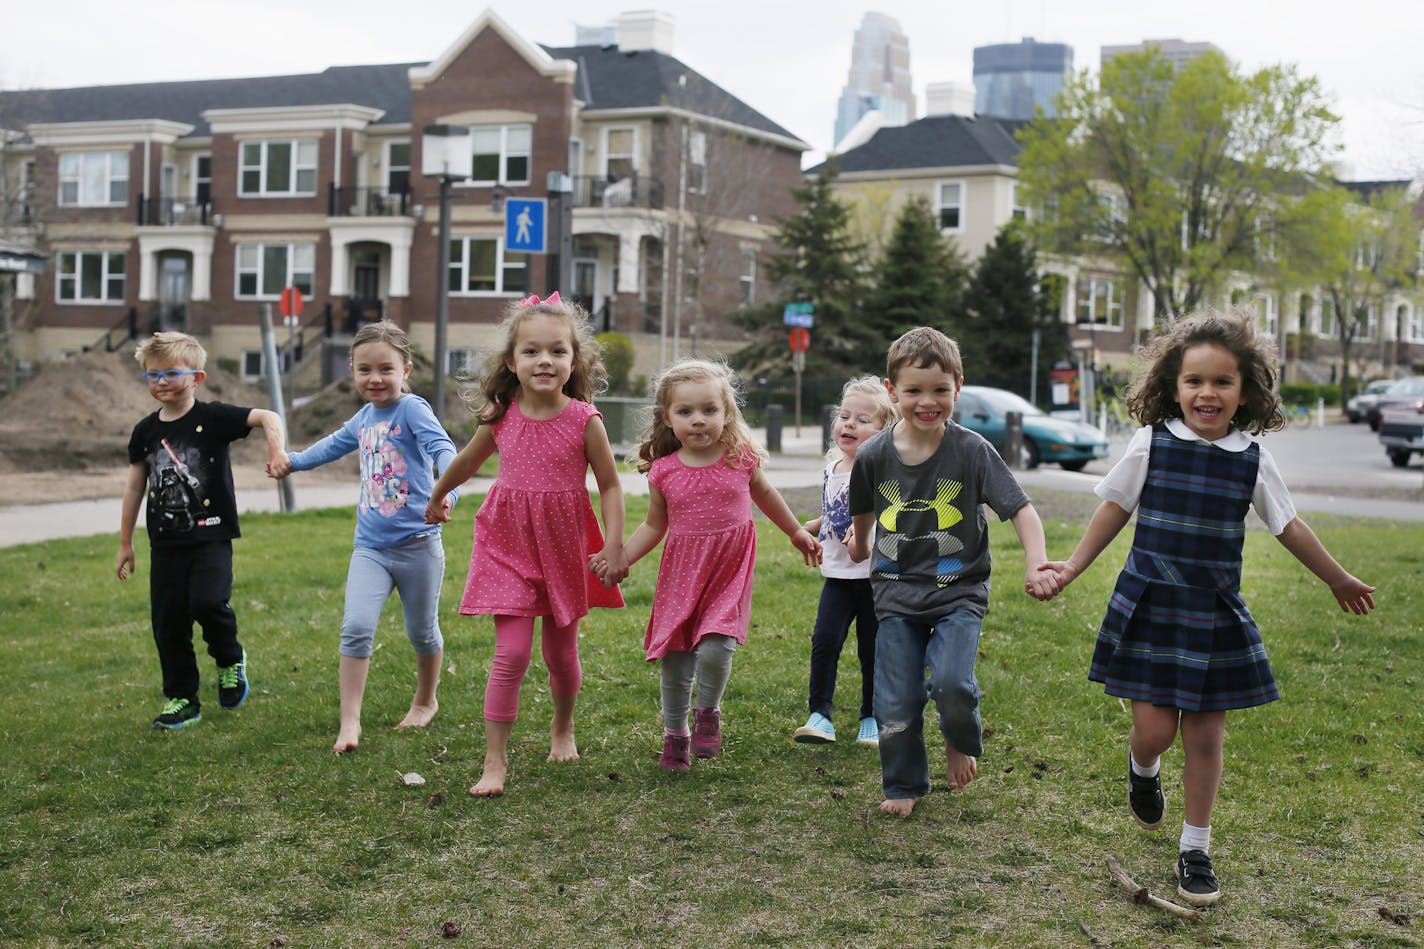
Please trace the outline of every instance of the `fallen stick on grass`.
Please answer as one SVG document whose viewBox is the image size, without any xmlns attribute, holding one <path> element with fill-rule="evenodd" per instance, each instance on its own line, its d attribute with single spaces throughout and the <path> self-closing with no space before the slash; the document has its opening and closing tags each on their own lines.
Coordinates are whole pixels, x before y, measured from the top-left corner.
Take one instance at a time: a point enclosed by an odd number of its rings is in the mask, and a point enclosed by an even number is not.
<svg viewBox="0 0 1424 949">
<path fill-rule="evenodd" d="M 1146 887 L 1140 886 L 1131 879 L 1112 856 L 1108 856 L 1106 860 L 1107 869 L 1122 888 L 1132 895 L 1133 900 L 1138 903 L 1145 903 L 1184 919 L 1199 921 L 1203 918 L 1200 912 L 1186 908 L 1175 903 L 1155 896 Z"/>
</svg>

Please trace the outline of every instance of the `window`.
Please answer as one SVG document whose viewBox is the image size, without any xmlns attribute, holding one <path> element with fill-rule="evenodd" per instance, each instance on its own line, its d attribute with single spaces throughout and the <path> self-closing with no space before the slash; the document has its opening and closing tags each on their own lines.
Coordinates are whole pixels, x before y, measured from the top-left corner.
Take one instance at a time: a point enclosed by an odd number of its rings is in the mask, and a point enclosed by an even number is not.
<svg viewBox="0 0 1424 949">
<path fill-rule="evenodd" d="M 632 128 L 610 128 L 605 130 L 604 147 L 605 175 L 608 180 L 615 181 L 634 176 L 636 172 L 636 131 Z"/>
<path fill-rule="evenodd" d="M 1371 303 L 1364 307 L 1363 318 L 1359 320 L 1359 324 L 1357 328 L 1357 337 L 1361 340 L 1372 340 L 1376 338 L 1378 332 L 1379 316 L 1379 305 Z"/>
<path fill-rule="evenodd" d="M 1398 315 L 1401 325 L 1405 326 L 1406 339 L 1413 342 L 1424 341 L 1424 306 L 1416 306 L 1412 308 L 1407 304 L 1401 304 L 1398 309 Z"/>
<path fill-rule="evenodd" d="M 1279 322 L 1279 312 L 1277 304 L 1277 298 L 1273 295 L 1266 294 L 1258 298 L 1258 308 L 1265 333 L 1274 337 L 1278 335 L 1280 327 Z"/>
<path fill-rule="evenodd" d="M 752 250 L 744 250 L 742 255 L 740 279 L 741 301 L 745 306 L 751 304 L 755 301 L 756 278 L 756 252 Z"/>
<path fill-rule="evenodd" d="M 1320 322 L 1318 335 L 1327 338 L 1333 338 L 1337 336 L 1336 311 L 1333 299 L 1326 297 L 1321 300 L 1320 311 Z"/>
<path fill-rule="evenodd" d="M 59 158 L 59 205 L 64 206 L 114 206 L 127 204 L 129 181 L 129 153 L 121 151 L 104 152 L 62 153 Z"/>
<path fill-rule="evenodd" d="M 1123 195 L 1113 192 L 1101 192 L 1096 195 L 1098 204 L 1098 216 L 1094 222 L 1092 232 L 1088 235 L 1089 239 L 1108 243 L 1117 241 L 1126 228 L 1127 222 L 1127 202 Z"/>
<path fill-rule="evenodd" d="M 59 254 L 59 265 L 57 277 L 57 299 L 63 302 L 84 303 L 120 304 L 124 301 L 126 254 L 119 252 L 65 252 Z"/>
<path fill-rule="evenodd" d="M 448 271 L 448 286 L 450 293 L 458 295 L 470 295 L 482 293 L 522 293 L 527 291 L 529 284 L 528 254 L 505 252 L 502 239 L 469 237 L 452 239 L 449 246 Z"/>
<path fill-rule="evenodd" d="M 211 204 L 211 154 L 194 156 L 193 164 L 194 202 L 200 205 Z"/>
<path fill-rule="evenodd" d="M 692 131 L 689 136 L 688 149 L 687 184 L 689 192 L 700 193 L 706 191 L 706 174 L 707 170 L 706 153 L 706 134 L 701 131 Z"/>
<path fill-rule="evenodd" d="M 240 149 L 239 193 L 248 196 L 281 196 L 312 195 L 316 193 L 316 184 L 318 148 L 316 139 L 298 139 L 294 140 L 243 142 Z"/>
<path fill-rule="evenodd" d="M 1017 182 L 1010 182 L 1010 191 L 1011 218 L 1015 220 L 1025 220 L 1028 216 L 1028 208 L 1020 202 L 1020 189 Z"/>
<path fill-rule="evenodd" d="M 468 378 L 474 376 L 477 368 L 475 350 L 470 348 L 452 348 L 447 351 L 447 374 L 453 377 L 464 377 Z"/>
<path fill-rule="evenodd" d="M 472 128 L 473 156 L 471 180 L 477 183 L 525 184 L 529 183 L 532 127 L 528 125 L 511 125 L 507 126 L 476 126 Z"/>
<path fill-rule="evenodd" d="M 241 375 L 243 380 L 249 382 L 257 381 L 265 377 L 265 353 L 261 350 L 243 350 L 241 354 Z M 290 363 L 290 350 L 283 350 L 278 353 L 278 359 L 284 373 L 288 370 Z"/>
<path fill-rule="evenodd" d="M 391 195 L 400 194 L 408 194 L 410 189 L 410 179 L 411 143 L 407 141 L 388 143 L 386 149 L 386 193 Z"/>
<path fill-rule="evenodd" d="M 959 182 L 941 182 L 938 186 L 938 213 L 940 229 L 944 231 L 959 231 L 962 226 L 962 206 L 963 184 Z"/>
<path fill-rule="evenodd" d="M 307 243 L 250 243 L 237 245 L 237 297 L 251 299 L 276 299 L 287 286 L 295 287 L 310 296 L 314 288 L 315 245 Z"/>
<path fill-rule="evenodd" d="M 1080 324 L 1094 324 L 1116 329 L 1122 329 L 1122 297 L 1121 290 L 1116 281 L 1101 277 L 1087 277 L 1081 279 L 1078 284 L 1076 322 Z"/>
</svg>

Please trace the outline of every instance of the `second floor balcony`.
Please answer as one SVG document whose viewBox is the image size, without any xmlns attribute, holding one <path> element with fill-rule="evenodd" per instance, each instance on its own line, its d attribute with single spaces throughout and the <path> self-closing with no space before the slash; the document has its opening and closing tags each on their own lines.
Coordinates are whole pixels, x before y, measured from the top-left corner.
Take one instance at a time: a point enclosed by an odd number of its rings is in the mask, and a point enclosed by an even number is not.
<svg viewBox="0 0 1424 949">
<path fill-rule="evenodd" d="M 147 197 L 141 195 L 138 202 L 137 222 L 139 226 L 164 227 L 183 225 L 209 225 L 213 223 L 211 202 L 206 200 L 174 198 L 170 197 Z"/>
<path fill-rule="evenodd" d="M 328 190 L 328 217 L 392 217 L 409 216 L 414 213 L 410 194 L 406 192 L 390 192 L 383 188 L 337 187 L 333 185 Z"/>
<path fill-rule="evenodd" d="M 661 180 L 634 174 L 619 178 L 612 178 L 605 176 L 585 176 L 572 178 L 575 207 L 630 208 L 659 209 L 664 208 L 664 188 Z"/>
</svg>

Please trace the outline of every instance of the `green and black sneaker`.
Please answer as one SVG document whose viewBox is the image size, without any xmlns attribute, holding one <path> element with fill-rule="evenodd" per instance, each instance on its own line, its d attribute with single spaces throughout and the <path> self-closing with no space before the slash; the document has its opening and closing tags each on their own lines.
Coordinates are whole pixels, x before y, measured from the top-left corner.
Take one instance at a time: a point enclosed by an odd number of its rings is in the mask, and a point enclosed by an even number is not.
<svg viewBox="0 0 1424 949">
<path fill-rule="evenodd" d="M 165 704 L 161 712 L 153 721 L 153 727 L 162 729 L 173 730 L 184 728 L 201 720 L 200 708 L 198 704 L 186 698 L 171 698 Z"/>
<path fill-rule="evenodd" d="M 218 697 L 220 707 L 226 710 L 238 709 L 247 699 L 250 692 L 246 669 L 246 654 L 244 649 L 240 661 L 230 666 L 221 666 L 217 667 L 218 683 Z"/>
</svg>

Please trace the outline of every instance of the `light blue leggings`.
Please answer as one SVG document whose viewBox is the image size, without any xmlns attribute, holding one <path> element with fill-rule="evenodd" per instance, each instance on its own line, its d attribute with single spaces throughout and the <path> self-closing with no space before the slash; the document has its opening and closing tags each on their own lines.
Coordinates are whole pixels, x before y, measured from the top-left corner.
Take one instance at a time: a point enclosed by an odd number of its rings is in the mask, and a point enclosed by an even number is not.
<svg viewBox="0 0 1424 949">
<path fill-rule="evenodd" d="M 439 532 L 413 538 L 402 544 L 387 548 L 354 548 L 351 558 L 346 586 L 340 648 L 341 656 L 368 658 L 372 655 L 375 632 L 382 609 L 393 588 L 400 594 L 407 635 L 417 655 L 432 655 L 443 651 L 443 640 L 438 621 L 438 601 L 444 570 L 444 552 Z"/>
</svg>

